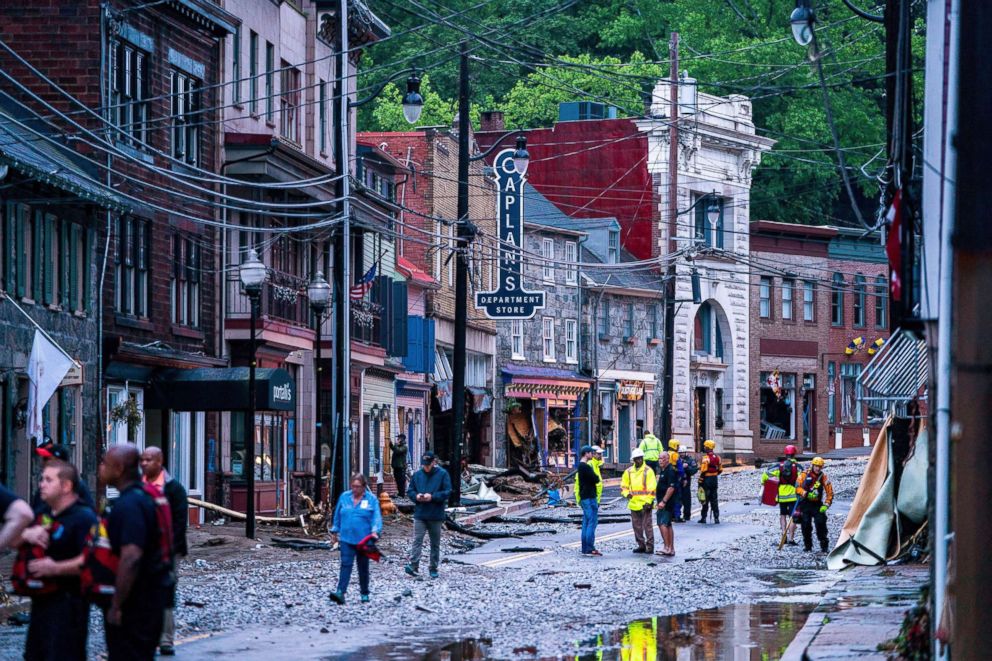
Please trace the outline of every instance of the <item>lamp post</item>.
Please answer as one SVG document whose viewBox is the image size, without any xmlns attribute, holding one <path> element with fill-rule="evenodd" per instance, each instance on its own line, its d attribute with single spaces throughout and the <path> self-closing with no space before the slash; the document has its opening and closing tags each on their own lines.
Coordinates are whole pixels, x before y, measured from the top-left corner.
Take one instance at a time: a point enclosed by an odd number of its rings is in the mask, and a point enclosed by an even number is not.
<svg viewBox="0 0 992 661">
<path fill-rule="evenodd" d="M 314 368 L 315 396 L 316 409 L 315 414 L 315 435 L 314 472 L 315 477 L 314 496 L 314 502 L 318 507 L 322 501 L 322 433 L 323 425 L 321 400 L 320 396 L 321 392 L 322 326 L 325 311 L 329 303 L 331 288 L 321 271 L 316 271 L 313 276 L 308 286 L 308 296 L 311 309 L 315 319 L 315 364 Z"/>
<path fill-rule="evenodd" d="M 456 256 L 454 347 L 452 398 L 453 420 L 453 436 L 449 469 L 458 473 L 452 475 L 452 489 L 449 501 L 456 508 L 460 503 L 460 477 L 463 439 L 465 388 L 467 314 L 468 299 L 468 248 L 476 233 L 476 228 L 469 218 L 469 162 L 485 159 L 506 137 L 517 135 L 516 147 L 513 156 L 514 166 L 522 177 L 526 174 L 530 157 L 526 147 L 526 135 L 516 130 L 499 137 L 484 153 L 469 157 L 469 132 L 470 128 L 469 99 L 468 45 L 464 40 L 460 45 L 458 132 L 457 245 Z"/>
<path fill-rule="evenodd" d="M 249 376 L 248 391 L 248 403 L 244 429 L 245 457 L 242 468 L 246 471 L 246 490 L 247 494 L 246 517 L 246 538 L 255 539 L 255 460 L 254 425 L 256 401 L 256 385 L 255 381 L 256 361 L 256 327 L 262 286 L 267 276 L 266 268 L 259 258 L 255 249 L 251 249 L 239 268 L 239 276 L 244 291 L 250 302 Z"/>
<path fill-rule="evenodd" d="M 403 75 L 408 75 L 407 91 L 402 100 L 404 117 L 412 124 L 418 122 L 423 106 L 423 99 L 420 93 L 419 69 L 409 69 L 398 72 L 387 79 L 367 97 L 350 102 L 345 83 L 345 66 L 348 47 L 348 0 L 341 0 L 338 12 L 339 28 L 335 58 L 335 80 L 334 95 L 339 101 L 334 107 L 335 197 L 341 200 L 342 223 L 333 243 L 333 282 L 337 294 L 334 300 L 334 375 L 332 379 L 332 424 L 335 430 L 332 451 L 331 498 L 347 489 L 350 454 L 350 328 L 351 304 L 349 295 L 350 281 L 350 242 L 351 230 L 350 207 L 350 182 L 348 168 L 349 156 L 347 152 L 349 144 L 348 118 L 349 110 L 365 104 L 377 97 L 385 88 L 387 84 Z"/>
</svg>

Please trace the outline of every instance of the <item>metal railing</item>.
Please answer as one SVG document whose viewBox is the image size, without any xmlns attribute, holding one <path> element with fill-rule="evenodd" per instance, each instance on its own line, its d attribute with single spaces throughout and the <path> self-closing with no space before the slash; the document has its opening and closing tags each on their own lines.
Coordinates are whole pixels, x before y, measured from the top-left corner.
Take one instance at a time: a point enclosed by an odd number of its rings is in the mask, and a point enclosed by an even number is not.
<svg viewBox="0 0 992 661">
<path fill-rule="evenodd" d="M 283 321 L 294 325 L 312 328 L 311 312 L 306 292 L 307 280 L 299 276 L 269 269 L 268 278 L 262 287 L 260 302 L 260 316 Z M 250 313 L 250 301 L 243 291 L 236 271 L 227 276 L 228 297 L 227 295 L 226 314 L 230 317 L 248 317 Z"/>
</svg>

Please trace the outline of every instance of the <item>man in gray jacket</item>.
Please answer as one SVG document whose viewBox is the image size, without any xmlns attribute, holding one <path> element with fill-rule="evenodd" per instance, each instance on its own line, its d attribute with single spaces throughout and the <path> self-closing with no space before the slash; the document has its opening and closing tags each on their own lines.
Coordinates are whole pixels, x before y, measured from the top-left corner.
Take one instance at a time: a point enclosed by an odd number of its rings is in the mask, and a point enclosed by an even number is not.
<svg viewBox="0 0 992 661">
<path fill-rule="evenodd" d="M 437 578 L 440 559 L 440 542 L 441 528 L 445 519 L 445 508 L 452 489 L 450 476 L 445 469 L 436 465 L 436 458 L 433 452 L 428 451 L 423 456 L 421 462 L 422 468 L 413 474 L 407 493 L 408 498 L 415 503 L 414 518 L 414 538 L 410 561 L 405 567 L 406 573 L 414 577 L 418 576 L 424 535 L 428 533 L 430 541 L 430 557 L 429 574 L 431 578 Z"/>
</svg>

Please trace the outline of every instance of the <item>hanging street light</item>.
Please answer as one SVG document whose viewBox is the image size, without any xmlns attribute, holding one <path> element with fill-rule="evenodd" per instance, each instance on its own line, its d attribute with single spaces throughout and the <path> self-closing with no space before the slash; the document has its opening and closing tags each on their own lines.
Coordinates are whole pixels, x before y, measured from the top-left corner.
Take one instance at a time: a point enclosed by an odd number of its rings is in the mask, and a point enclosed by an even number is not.
<svg viewBox="0 0 992 661">
<path fill-rule="evenodd" d="M 801 46 L 808 46 L 811 42 L 813 38 L 813 26 L 815 19 L 815 14 L 813 10 L 809 5 L 808 0 L 797 0 L 796 7 L 791 14 L 790 19 L 791 27 L 795 41 Z"/>
<path fill-rule="evenodd" d="M 416 124 L 420 117 L 423 109 L 424 100 L 420 92 L 420 87 L 421 81 L 417 73 L 413 73 L 407 80 L 407 91 L 402 100 L 402 107 L 404 116 L 407 122 L 412 125 Z"/>
<path fill-rule="evenodd" d="M 512 157 L 515 169 L 521 176 L 525 176 L 529 166 L 530 156 L 526 147 L 527 141 L 525 134 L 521 134 L 517 136 L 516 147 Z"/>
</svg>

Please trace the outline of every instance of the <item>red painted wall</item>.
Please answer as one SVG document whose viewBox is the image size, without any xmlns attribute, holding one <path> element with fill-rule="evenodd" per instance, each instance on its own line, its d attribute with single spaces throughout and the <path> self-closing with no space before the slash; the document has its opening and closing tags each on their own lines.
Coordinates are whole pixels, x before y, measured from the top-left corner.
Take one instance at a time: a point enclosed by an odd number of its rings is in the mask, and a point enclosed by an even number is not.
<svg viewBox="0 0 992 661">
<path fill-rule="evenodd" d="M 526 131 L 531 161 L 528 171 L 528 181 L 567 215 L 578 218 L 614 216 L 621 224 L 621 241 L 624 247 L 639 259 L 645 259 L 657 254 L 658 201 L 648 168 L 648 143 L 646 135 L 629 119 L 560 122 L 549 128 Z M 504 132 L 482 132 L 474 134 L 481 150 L 488 148 Z M 506 139 L 503 144 L 512 148 L 513 139 Z"/>
</svg>

